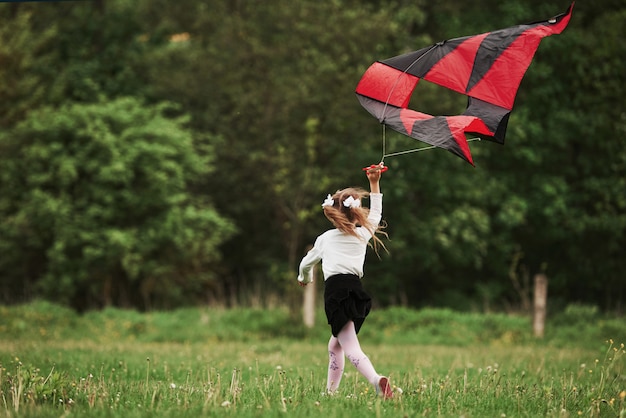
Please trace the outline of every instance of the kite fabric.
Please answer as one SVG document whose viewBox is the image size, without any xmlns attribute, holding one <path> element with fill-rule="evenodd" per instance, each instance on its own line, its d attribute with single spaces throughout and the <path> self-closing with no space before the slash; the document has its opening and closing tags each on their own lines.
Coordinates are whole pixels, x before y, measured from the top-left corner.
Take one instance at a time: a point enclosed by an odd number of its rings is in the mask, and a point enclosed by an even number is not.
<svg viewBox="0 0 626 418">
<path fill-rule="evenodd" d="M 566 12 L 544 21 L 515 26 L 482 34 L 446 40 L 422 49 L 373 63 L 365 72 L 356 88 L 356 93 L 361 105 L 382 123 L 401 133 L 436 147 L 444 148 L 474 165 L 465 133 L 503 144 L 509 116 L 521 81 L 532 60 L 542 38 L 561 33 L 568 24 L 575 3 L 572 3 Z M 433 116 L 407 108 L 412 94 L 420 78 L 468 96 L 468 106 L 460 116 Z"/>
</svg>

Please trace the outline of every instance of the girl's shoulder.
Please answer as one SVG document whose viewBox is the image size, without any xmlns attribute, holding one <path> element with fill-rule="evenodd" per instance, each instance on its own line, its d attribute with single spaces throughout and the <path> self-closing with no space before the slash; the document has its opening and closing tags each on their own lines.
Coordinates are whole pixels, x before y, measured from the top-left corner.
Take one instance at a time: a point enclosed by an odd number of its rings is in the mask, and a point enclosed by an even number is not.
<svg viewBox="0 0 626 418">
<path fill-rule="evenodd" d="M 335 228 L 334 228 L 326 231 L 320 235 L 319 235 L 318 239 L 324 237 L 333 236 L 337 234 L 341 234 L 343 233 L 339 230 Z"/>
<path fill-rule="evenodd" d="M 330 229 L 318 236 L 316 242 L 320 243 L 324 241 L 328 241 L 336 239 L 338 237 L 346 235 L 346 234 L 338 229 L 334 228 L 335 229 Z"/>
</svg>

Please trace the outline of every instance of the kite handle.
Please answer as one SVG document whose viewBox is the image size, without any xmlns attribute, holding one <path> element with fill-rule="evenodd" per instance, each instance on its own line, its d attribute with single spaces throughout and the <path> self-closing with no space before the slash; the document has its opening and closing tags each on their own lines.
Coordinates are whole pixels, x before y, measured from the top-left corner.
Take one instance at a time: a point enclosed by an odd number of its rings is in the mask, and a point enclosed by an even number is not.
<svg viewBox="0 0 626 418">
<path fill-rule="evenodd" d="M 373 169 L 379 169 L 381 172 L 382 173 L 386 172 L 388 170 L 388 166 L 384 166 L 383 164 L 382 168 L 380 164 L 373 164 L 371 165 L 362 169 L 364 171 L 372 170 Z"/>
</svg>

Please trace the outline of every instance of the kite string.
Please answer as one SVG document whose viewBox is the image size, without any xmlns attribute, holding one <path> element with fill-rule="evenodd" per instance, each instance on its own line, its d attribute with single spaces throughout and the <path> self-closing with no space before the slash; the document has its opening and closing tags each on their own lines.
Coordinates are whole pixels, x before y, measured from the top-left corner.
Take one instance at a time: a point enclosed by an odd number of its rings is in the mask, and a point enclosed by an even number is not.
<svg viewBox="0 0 626 418">
<path fill-rule="evenodd" d="M 439 147 L 433 146 L 427 146 L 429 147 L 424 147 L 406 150 L 405 151 L 401 151 L 388 154 L 385 154 L 384 147 L 383 150 L 383 161 L 385 157 L 397 156 L 410 153 L 428 150 L 434 149 Z M 477 138 L 473 138 L 467 139 L 467 142 L 478 141 L 482 140 L 478 136 Z"/>
<path fill-rule="evenodd" d="M 387 99 L 384 104 L 381 116 L 379 120 L 382 125 L 382 154 L 381 163 L 383 163 L 385 156 L 399 155 L 398 153 L 386 154 L 386 126 L 384 123 L 386 111 L 388 104 L 395 89 L 399 81 L 402 74 L 406 74 L 412 67 L 414 65 L 433 50 L 436 47 L 440 45 L 438 44 L 433 45 L 425 52 L 417 58 L 403 71 L 401 75 L 398 75 L 392 87 L 389 92 Z M 404 151 L 399 154 L 402 154 L 415 151 Z M 415 150 L 416 152 L 423 149 L 419 148 Z M 422 148 L 425 149 L 430 149 L 428 148 Z"/>
<path fill-rule="evenodd" d="M 384 163 L 384 159 L 386 155 L 386 125 L 384 124 L 382 124 L 382 152 L 381 163 Z"/>
</svg>

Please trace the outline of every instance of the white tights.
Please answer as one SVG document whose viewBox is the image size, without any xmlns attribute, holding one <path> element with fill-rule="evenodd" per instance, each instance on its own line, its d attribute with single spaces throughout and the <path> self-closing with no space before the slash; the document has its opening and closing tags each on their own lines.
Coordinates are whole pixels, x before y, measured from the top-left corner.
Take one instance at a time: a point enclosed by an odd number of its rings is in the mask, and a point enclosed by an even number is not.
<svg viewBox="0 0 626 418">
<path fill-rule="evenodd" d="M 339 386 L 344 371 L 345 361 L 344 354 L 361 374 L 371 383 L 375 386 L 380 378 L 369 359 L 362 350 L 356 333 L 353 321 L 349 321 L 341 330 L 336 337 L 331 336 L 328 344 L 329 360 L 327 386 L 327 391 L 331 393 L 335 392 Z"/>
</svg>

